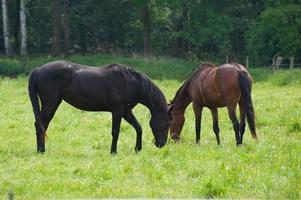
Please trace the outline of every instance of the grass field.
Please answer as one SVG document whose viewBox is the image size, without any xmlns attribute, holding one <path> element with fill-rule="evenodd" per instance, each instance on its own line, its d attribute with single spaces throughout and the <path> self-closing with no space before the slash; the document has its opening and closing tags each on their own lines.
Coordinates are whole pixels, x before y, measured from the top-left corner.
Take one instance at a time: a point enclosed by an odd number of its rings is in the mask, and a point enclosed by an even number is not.
<svg viewBox="0 0 301 200">
<path fill-rule="evenodd" d="M 252 138 L 248 129 L 245 134 L 244 145 L 238 149 L 235 145 L 234 133 L 225 109 L 220 109 L 221 146 L 217 146 L 212 127 L 211 114 L 206 108 L 203 112 L 201 145 L 195 145 L 194 120 L 191 105 L 186 112 L 186 121 L 182 134 L 182 141 L 178 143 L 169 142 L 164 148 L 158 149 L 152 144 L 153 136 L 148 124 L 150 117 L 148 110 L 140 104 L 133 110 L 143 128 L 143 150 L 136 155 L 134 148 L 136 135 L 134 130 L 123 120 L 118 147 L 118 154 L 114 156 L 109 155 L 111 140 L 111 117 L 109 113 L 98 113 L 84 112 L 76 109 L 65 103 L 61 104 L 48 130 L 48 137 L 46 143 L 46 153 L 42 155 L 36 155 L 36 142 L 33 123 L 34 118 L 27 92 L 27 77 L 21 75 L 18 79 L 0 78 L 0 199 L 5 199 L 8 193 L 13 193 L 17 199 L 74 198 L 103 198 L 138 197 L 201 198 L 227 198 L 300 199 L 301 179 L 301 71 L 280 71 L 272 76 L 268 70 L 256 69 L 251 71 L 255 81 L 253 89 L 253 96 L 259 140 L 257 144 Z M 128 62 L 135 66 L 143 66 L 139 69 L 148 73 L 162 90 L 168 100 L 172 98 L 183 80 L 192 70 L 194 66 L 187 68 L 183 67 L 184 61 L 176 66 L 174 72 L 165 61 L 149 61 L 124 59 L 117 62 Z M 147 68 L 149 64 L 157 66 L 153 68 Z M 99 65 L 106 61 L 101 60 Z"/>
</svg>

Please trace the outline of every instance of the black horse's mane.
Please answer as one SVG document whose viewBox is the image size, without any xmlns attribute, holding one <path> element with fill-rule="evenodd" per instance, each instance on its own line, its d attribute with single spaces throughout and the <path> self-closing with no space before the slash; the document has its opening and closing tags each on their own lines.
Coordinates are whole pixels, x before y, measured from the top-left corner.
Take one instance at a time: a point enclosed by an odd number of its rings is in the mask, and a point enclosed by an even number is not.
<svg viewBox="0 0 301 200">
<path fill-rule="evenodd" d="M 170 103 L 170 104 L 174 104 L 176 99 L 177 99 L 180 94 L 180 92 L 184 89 L 188 88 L 192 79 L 194 78 L 194 76 L 204 69 L 206 67 L 215 67 L 215 65 L 214 64 L 209 62 L 205 62 L 205 63 L 200 64 L 189 77 L 185 81 L 180 87 L 177 91 L 174 98 L 173 99 Z"/>
<path fill-rule="evenodd" d="M 127 81 L 135 79 L 139 82 L 140 86 L 142 86 L 143 90 L 143 94 L 145 99 L 148 100 L 151 107 L 156 109 L 160 111 L 167 111 L 166 100 L 163 94 L 159 88 L 152 82 L 148 76 L 140 72 L 135 71 L 134 69 L 128 66 L 121 64 L 112 64 L 108 66 L 113 68 L 115 73 L 117 73 L 121 74 L 125 81 Z M 153 104 L 156 103 L 156 105 Z"/>
</svg>

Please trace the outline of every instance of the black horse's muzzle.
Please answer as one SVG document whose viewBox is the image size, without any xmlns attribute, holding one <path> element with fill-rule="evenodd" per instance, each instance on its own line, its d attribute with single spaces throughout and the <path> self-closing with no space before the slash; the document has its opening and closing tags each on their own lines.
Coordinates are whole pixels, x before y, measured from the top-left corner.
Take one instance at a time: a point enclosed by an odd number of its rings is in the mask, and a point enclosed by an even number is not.
<svg viewBox="0 0 301 200">
<path fill-rule="evenodd" d="M 161 148 L 164 146 L 165 146 L 165 145 L 167 141 L 168 140 L 164 140 L 160 139 L 162 140 L 154 140 L 154 143 L 156 147 Z"/>
</svg>

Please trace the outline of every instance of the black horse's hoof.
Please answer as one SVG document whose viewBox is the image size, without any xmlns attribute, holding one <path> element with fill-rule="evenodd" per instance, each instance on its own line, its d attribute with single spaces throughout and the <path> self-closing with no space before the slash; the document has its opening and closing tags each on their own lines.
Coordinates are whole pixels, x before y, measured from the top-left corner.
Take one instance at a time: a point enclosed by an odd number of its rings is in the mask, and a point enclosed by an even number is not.
<svg viewBox="0 0 301 200">
<path fill-rule="evenodd" d="M 140 147 L 135 147 L 135 152 L 138 153 L 140 152 L 142 148 Z"/>
<path fill-rule="evenodd" d="M 37 150 L 37 154 L 44 154 L 45 153 L 45 149 L 44 148 L 40 148 Z"/>
<path fill-rule="evenodd" d="M 111 155 L 113 156 L 117 155 L 117 151 L 111 151 Z"/>
</svg>

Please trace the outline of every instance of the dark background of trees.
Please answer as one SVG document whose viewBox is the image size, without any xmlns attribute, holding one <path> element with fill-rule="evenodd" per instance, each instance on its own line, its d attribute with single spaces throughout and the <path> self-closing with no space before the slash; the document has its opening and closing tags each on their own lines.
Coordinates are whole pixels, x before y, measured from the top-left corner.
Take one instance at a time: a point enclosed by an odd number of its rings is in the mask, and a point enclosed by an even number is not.
<svg viewBox="0 0 301 200">
<path fill-rule="evenodd" d="M 148 55 L 193 58 L 208 60 L 225 59 L 226 54 L 232 60 L 240 60 L 246 56 L 258 60 L 263 63 L 278 55 L 286 57 L 293 56 L 297 58 L 301 56 L 301 1 L 294 0 L 202 0 L 73 0 L 25 0 L 27 36 L 27 51 L 31 54 L 42 53 L 51 54 L 55 56 L 76 53 L 112 53 L 126 55 L 139 54 Z M 18 55 L 20 51 L 20 0 L 7 0 L 10 35 L 10 41 L 14 55 Z M 5 54 L 4 48 L 3 31 L 0 35 L 0 44 L 1 54 Z M 1 31 L 4 23 L 0 23 Z"/>
</svg>

